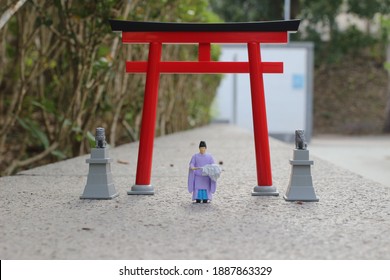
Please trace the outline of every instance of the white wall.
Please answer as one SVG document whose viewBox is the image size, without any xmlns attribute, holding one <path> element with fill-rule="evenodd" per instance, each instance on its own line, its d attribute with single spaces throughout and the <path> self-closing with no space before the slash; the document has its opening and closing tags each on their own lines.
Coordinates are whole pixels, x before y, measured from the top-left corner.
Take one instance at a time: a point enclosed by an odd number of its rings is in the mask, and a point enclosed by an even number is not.
<svg viewBox="0 0 390 280">
<path fill-rule="evenodd" d="M 306 138 L 310 139 L 311 134 L 312 106 L 312 56 L 312 44 L 290 44 L 286 46 L 274 45 L 261 45 L 261 54 L 263 62 L 284 62 L 284 74 L 264 74 L 264 85 L 265 91 L 269 134 L 285 140 L 291 141 L 291 137 L 296 129 L 306 129 Z M 216 113 L 215 120 L 220 121 L 228 121 L 242 127 L 252 130 L 253 128 L 249 74 L 225 74 L 218 91 L 214 106 Z M 247 50 L 246 45 L 222 45 L 222 52 L 220 61 L 248 61 Z M 236 84 L 236 102 L 234 102 L 234 90 Z M 234 116 L 237 109 L 236 118 Z"/>
</svg>

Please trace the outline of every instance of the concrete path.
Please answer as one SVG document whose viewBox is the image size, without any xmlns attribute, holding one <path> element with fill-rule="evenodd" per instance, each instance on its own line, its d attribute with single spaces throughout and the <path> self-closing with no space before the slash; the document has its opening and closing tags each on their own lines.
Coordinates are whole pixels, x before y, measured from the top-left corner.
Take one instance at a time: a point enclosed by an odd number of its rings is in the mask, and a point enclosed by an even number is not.
<svg viewBox="0 0 390 280">
<path fill-rule="evenodd" d="M 380 183 L 390 188 L 390 135 L 376 136 L 348 136 L 324 135 L 322 136 L 315 136 L 310 144 L 311 150 L 313 155 L 316 155 L 337 165 L 352 171 L 372 180 Z"/>
<path fill-rule="evenodd" d="M 110 151 L 113 160 L 112 170 L 119 197 L 109 201 L 95 200 L 80 200 L 86 181 L 88 166 L 85 161 L 89 156 L 80 157 L 26 171 L 16 176 L 0 178 L 0 259 L 390 259 L 390 189 L 387 187 L 313 156 L 314 164 L 312 171 L 315 189 L 321 201 L 314 203 L 286 203 L 282 197 L 288 185 L 290 169 L 289 160 L 292 155 L 293 146 L 270 139 L 274 184 L 280 192 L 280 197 L 252 197 L 251 192 L 256 183 L 253 135 L 242 129 L 227 125 L 212 125 L 206 127 L 159 138 L 155 141 L 152 181 L 157 193 L 153 196 L 128 196 L 126 192 L 134 182 L 138 147 L 137 143 L 120 146 Z M 191 197 L 186 188 L 188 163 L 193 153 L 198 151 L 199 140 L 207 140 L 208 150 L 218 162 L 223 162 L 223 170 L 213 202 L 207 205 L 191 203 Z"/>
</svg>

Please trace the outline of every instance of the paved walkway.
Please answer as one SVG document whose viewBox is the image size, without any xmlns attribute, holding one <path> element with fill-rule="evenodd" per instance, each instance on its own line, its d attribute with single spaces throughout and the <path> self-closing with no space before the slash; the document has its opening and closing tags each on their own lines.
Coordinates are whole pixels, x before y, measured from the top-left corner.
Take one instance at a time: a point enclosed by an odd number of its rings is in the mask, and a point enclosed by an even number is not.
<svg viewBox="0 0 390 280">
<path fill-rule="evenodd" d="M 286 203 L 282 197 L 287 188 L 290 170 L 289 161 L 293 147 L 275 140 L 270 139 L 274 183 L 281 195 L 277 197 L 254 197 L 249 195 L 256 184 L 253 139 L 251 133 L 239 128 L 227 125 L 213 125 L 156 139 L 152 180 L 157 193 L 153 196 L 128 196 L 126 192 L 134 182 L 138 143 L 124 145 L 111 150 L 113 176 L 120 197 L 108 201 L 79 199 L 85 186 L 88 166 L 85 162 L 89 155 L 25 171 L 16 176 L 0 178 L 0 259 L 390 259 L 390 189 L 384 186 L 311 155 L 314 162 L 312 170 L 315 189 L 320 199 L 319 203 Z M 200 140 L 206 140 L 211 154 L 219 161 L 223 162 L 223 170 L 213 202 L 209 204 L 192 204 L 186 189 L 188 163 Z"/>
<path fill-rule="evenodd" d="M 372 180 L 380 183 L 390 188 L 390 135 L 376 136 L 352 136 L 323 135 L 321 136 L 317 136 L 312 139 L 311 145 L 312 154 L 316 155 L 337 165 L 352 171 Z"/>
</svg>

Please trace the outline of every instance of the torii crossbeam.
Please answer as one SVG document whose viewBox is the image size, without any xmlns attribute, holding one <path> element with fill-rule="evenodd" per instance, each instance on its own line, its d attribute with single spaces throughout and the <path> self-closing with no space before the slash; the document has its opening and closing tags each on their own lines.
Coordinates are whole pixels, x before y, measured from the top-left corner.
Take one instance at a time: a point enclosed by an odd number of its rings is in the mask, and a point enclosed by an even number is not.
<svg viewBox="0 0 390 280">
<path fill-rule="evenodd" d="M 257 176 L 257 186 L 252 190 L 252 195 L 270 196 L 279 195 L 276 187 L 272 185 L 272 180 L 265 99 L 263 77 L 263 73 L 283 73 L 283 62 L 261 62 L 260 43 L 288 43 L 288 32 L 297 32 L 300 20 L 237 23 L 177 23 L 141 22 L 114 20 L 110 20 L 112 30 L 122 32 L 122 42 L 131 44 L 142 43 L 149 43 L 149 50 L 148 61 L 126 61 L 126 73 L 146 73 L 146 80 L 141 127 L 136 180 L 128 194 L 154 194 L 154 188 L 151 184 L 151 176 L 156 116 L 158 100 L 159 74 L 180 73 L 196 73 L 200 74 L 223 73 L 249 73 L 250 77 L 253 121 Z M 248 48 L 248 62 L 225 62 L 211 61 L 211 43 L 217 44 L 224 43 L 246 43 Z M 199 44 L 198 53 L 198 61 L 191 62 L 179 61 L 161 61 L 162 44 L 189 44 Z"/>
</svg>

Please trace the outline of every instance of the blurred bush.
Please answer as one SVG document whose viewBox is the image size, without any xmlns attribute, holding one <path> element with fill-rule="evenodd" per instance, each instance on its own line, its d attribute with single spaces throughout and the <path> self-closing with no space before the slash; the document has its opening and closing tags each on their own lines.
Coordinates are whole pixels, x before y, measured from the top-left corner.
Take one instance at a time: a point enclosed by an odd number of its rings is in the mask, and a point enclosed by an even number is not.
<svg viewBox="0 0 390 280">
<path fill-rule="evenodd" d="M 390 132 L 390 76 L 386 72 L 385 68 L 390 69 L 390 0 L 291 0 L 291 18 L 301 18 L 300 30 L 290 36 L 290 41 L 309 41 L 314 42 L 315 49 L 314 90 L 314 133 L 339 133 L 358 134 Z M 284 0 L 210 0 L 211 6 L 225 21 L 246 21 L 279 20 L 284 19 Z"/>
<path fill-rule="evenodd" d="M 20 8 L 0 31 L 0 175 L 12 174 L 23 168 L 30 168 L 36 165 L 76 156 L 89 152 L 89 140 L 93 137 L 94 129 L 99 126 L 105 127 L 109 144 L 114 145 L 138 140 L 145 81 L 145 74 L 125 74 L 125 60 L 147 60 L 148 45 L 122 45 L 119 33 L 112 32 L 108 23 L 109 18 L 145 21 L 198 22 L 219 21 L 218 17 L 208 10 L 208 0 L 173 0 L 151 1 L 132 0 L 80 1 L 56 1 L 28 1 Z M 159 90 L 159 100 L 157 118 L 157 136 L 206 124 L 210 121 L 210 108 L 221 76 L 199 75 L 162 75 Z M 197 47 L 188 45 L 170 45 L 163 48 L 163 60 L 197 60 Z M 6 3 L 0 9 L 1 14 L 10 8 L 13 1 L 1 1 Z M 218 48 L 212 48 L 212 59 L 218 60 L 219 52 Z"/>
</svg>

